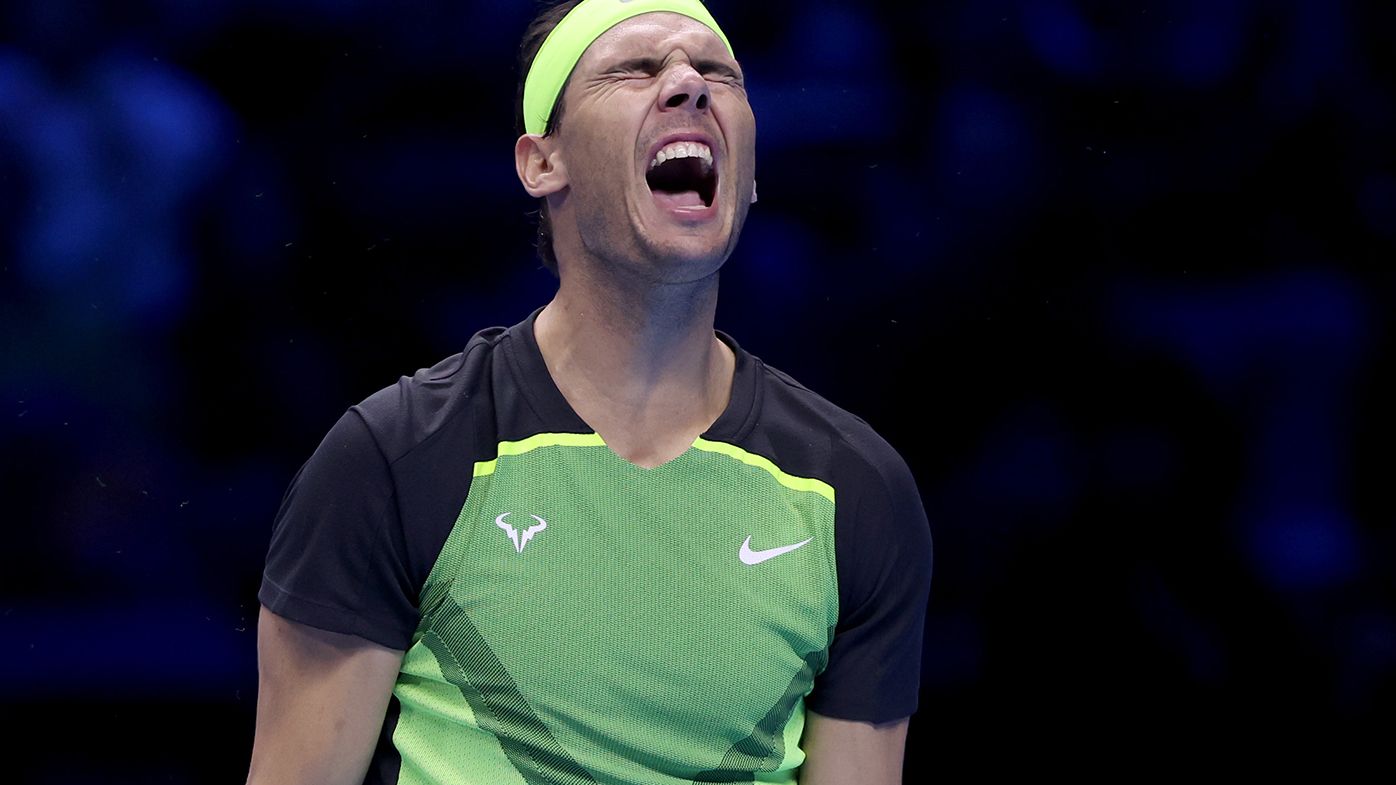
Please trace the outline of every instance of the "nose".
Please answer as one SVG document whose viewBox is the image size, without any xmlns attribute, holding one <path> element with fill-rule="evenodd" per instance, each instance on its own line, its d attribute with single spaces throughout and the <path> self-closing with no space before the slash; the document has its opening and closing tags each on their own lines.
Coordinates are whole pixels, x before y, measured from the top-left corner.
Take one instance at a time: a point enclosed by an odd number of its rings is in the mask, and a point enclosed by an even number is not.
<svg viewBox="0 0 1396 785">
<path fill-rule="evenodd" d="M 659 97 L 660 111 L 667 111 L 686 108 L 692 111 L 704 112 L 708 110 L 711 98 L 707 80 L 687 63 L 681 63 L 674 66 L 665 77 Z"/>
</svg>

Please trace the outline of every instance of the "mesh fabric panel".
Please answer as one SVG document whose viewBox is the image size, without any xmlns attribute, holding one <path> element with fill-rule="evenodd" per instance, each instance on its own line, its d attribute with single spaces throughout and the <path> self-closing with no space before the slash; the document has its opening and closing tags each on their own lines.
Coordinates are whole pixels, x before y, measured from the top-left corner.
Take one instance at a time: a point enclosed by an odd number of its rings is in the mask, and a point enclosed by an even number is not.
<svg viewBox="0 0 1396 785">
<path fill-rule="evenodd" d="M 696 446 L 662 467 L 644 470 L 615 456 L 598 437 L 571 434 L 500 445 L 498 460 L 477 464 L 468 498 L 422 591 L 422 619 L 395 692 L 403 709 L 394 739 L 404 759 L 401 782 L 588 783 L 793 782 L 803 755 L 796 742 L 804 719 L 803 700 L 823 666 L 838 611 L 833 532 L 833 490 L 817 480 L 789 477 L 768 462 L 730 445 Z M 806 545 L 751 565 L 737 557 L 746 538 L 758 553 L 810 540 Z"/>
</svg>

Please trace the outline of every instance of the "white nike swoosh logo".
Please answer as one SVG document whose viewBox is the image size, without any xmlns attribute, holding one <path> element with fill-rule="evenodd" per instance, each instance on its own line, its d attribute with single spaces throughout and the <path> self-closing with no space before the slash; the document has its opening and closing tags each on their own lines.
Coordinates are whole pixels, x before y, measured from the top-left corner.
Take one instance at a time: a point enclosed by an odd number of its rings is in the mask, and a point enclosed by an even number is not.
<svg viewBox="0 0 1396 785">
<path fill-rule="evenodd" d="M 795 550 L 811 542 L 812 537 L 801 542 L 766 550 L 754 551 L 750 548 L 750 542 L 751 536 L 748 536 L 742 545 L 739 554 L 740 561 L 748 565 L 756 565 L 776 557 Z"/>
</svg>

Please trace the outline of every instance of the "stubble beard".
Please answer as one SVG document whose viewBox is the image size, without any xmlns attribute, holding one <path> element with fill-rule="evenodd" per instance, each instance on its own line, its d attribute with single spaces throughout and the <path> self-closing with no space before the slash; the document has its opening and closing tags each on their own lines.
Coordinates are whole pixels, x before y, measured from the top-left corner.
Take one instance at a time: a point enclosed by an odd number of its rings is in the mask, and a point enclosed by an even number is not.
<svg viewBox="0 0 1396 785">
<path fill-rule="evenodd" d="M 714 276 L 727 260 L 735 244 L 738 227 L 734 227 L 726 243 L 717 244 L 696 253 L 685 249 L 692 245 L 679 237 L 672 244 L 645 232 L 637 216 L 612 210 L 594 209 L 578 215 L 580 239 L 587 254 L 598 262 L 609 274 L 657 284 L 679 284 L 700 282 Z"/>
</svg>

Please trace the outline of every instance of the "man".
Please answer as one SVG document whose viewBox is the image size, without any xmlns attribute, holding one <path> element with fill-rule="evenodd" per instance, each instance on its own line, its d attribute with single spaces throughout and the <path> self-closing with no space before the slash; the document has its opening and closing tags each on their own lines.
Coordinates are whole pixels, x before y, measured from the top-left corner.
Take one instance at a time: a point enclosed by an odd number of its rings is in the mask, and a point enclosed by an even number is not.
<svg viewBox="0 0 1396 785">
<path fill-rule="evenodd" d="M 931 541 L 917 491 L 902 459 L 867 426 L 746 352 L 713 326 L 720 268 L 734 247 L 755 192 L 754 123 L 739 65 L 718 26 L 698 0 L 583 0 L 544 12 L 525 41 L 524 127 L 514 152 L 524 190 L 543 201 L 542 254 L 561 278 L 557 297 L 516 326 L 482 331 L 459 354 L 377 393 L 344 414 L 294 480 L 279 512 L 261 593 L 259 701 L 250 782 L 618 783 L 765 782 L 878 785 L 899 782 L 908 716 L 915 710 L 923 614 L 930 580 Z"/>
</svg>

